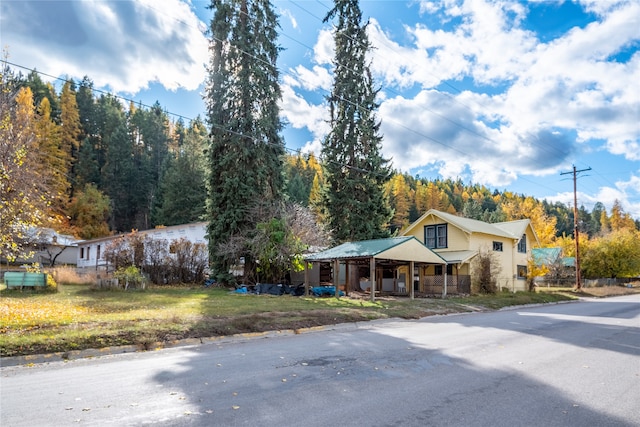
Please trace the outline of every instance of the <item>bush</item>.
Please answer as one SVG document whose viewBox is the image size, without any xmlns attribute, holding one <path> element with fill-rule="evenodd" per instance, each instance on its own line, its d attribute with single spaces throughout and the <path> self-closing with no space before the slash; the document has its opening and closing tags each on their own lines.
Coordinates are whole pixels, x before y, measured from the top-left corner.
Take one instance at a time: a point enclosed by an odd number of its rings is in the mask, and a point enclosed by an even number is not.
<svg viewBox="0 0 640 427">
<path fill-rule="evenodd" d="M 114 277 L 122 284 L 125 290 L 131 287 L 145 289 L 146 284 L 146 280 L 142 274 L 137 267 L 133 266 L 118 269 L 114 274 Z"/>
<path fill-rule="evenodd" d="M 133 266 L 137 268 L 139 273 L 144 273 L 153 284 L 201 283 L 204 281 L 204 274 L 208 264 L 208 257 L 206 246 L 201 243 L 193 243 L 185 238 L 171 241 L 154 239 L 148 236 L 142 236 L 135 233 L 131 233 L 112 242 L 105 250 L 105 258 L 115 269 L 117 273 L 123 269 Z"/>
<path fill-rule="evenodd" d="M 492 252 L 481 250 L 473 260 L 471 265 L 472 271 L 472 277 L 471 290 L 473 294 L 494 294 L 498 291 L 497 278 L 500 272 L 500 266 Z"/>
</svg>

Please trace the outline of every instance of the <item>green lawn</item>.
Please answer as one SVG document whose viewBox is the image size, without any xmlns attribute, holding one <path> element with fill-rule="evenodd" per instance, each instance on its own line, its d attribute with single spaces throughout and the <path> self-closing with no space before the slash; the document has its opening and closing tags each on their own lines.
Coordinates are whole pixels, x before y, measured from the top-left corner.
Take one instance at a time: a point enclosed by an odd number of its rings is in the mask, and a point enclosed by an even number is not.
<svg viewBox="0 0 640 427">
<path fill-rule="evenodd" d="M 511 305 L 551 302 L 572 299 L 570 294 L 524 293 L 440 299 L 422 298 L 411 301 L 407 298 L 383 298 L 374 303 L 362 298 L 326 298 L 235 294 L 223 289 L 212 289 L 180 287 L 153 287 L 143 291 L 96 291 L 85 285 L 60 285 L 58 293 L 6 290 L 0 292 L 0 356 L 37 354 L 120 345 L 136 345 L 143 349 L 149 349 L 181 338 L 209 337 L 241 333 L 303 328 L 330 324 L 396 317 L 417 318 L 437 314 L 495 309 Z"/>
</svg>

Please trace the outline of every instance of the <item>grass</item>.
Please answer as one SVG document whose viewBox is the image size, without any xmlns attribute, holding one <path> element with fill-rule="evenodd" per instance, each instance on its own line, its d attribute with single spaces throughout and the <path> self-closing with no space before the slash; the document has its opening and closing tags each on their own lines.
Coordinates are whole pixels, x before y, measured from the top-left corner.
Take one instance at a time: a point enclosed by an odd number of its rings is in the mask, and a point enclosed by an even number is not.
<svg viewBox="0 0 640 427">
<path fill-rule="evenodd" d="M 513 305 L 562 301 L 577 298 L 572 292 L 503 293 L 487 296 L 451 297 L 446 299 L 424 298 L 416 299 L 385 297 L 373 303 L 367 299 L 354 297 L 326 298 L 235 294 L 221 288 L 207 289 L 200 287 L 152 287 L 144 291 L 97 291 L 85 284 L 61 284 L 57 293 L 30 291 L 2 290 L 0 294 L 0 356 L 28 355 L 121 345 L 136 345 L 142 350 L 153 348 L 179 339 L 209 337 L 242 333 L 301 328 L 348 322 L 355 322 L 396 317 L 405 318 L 417 318 L 438 314 L 491 310 Z"/>
</svg>

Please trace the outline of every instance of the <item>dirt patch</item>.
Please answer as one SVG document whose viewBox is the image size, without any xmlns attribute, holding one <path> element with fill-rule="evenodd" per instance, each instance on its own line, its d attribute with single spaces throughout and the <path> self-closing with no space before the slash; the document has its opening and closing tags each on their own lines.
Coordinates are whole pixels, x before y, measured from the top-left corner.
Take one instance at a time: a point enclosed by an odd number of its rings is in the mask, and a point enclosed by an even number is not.
<svg viewBox="0 0 640 427">
<path fill-rule="evenodd" d="M 592 287 L 582 288 L 578 294 L 589 297 L 603 297 L 620 296 L 627 295 L 636 294 L 640 293 L 640 282 L 635 282 L 630 284 L 627 286 L 612 286 Z"/>
</svg>

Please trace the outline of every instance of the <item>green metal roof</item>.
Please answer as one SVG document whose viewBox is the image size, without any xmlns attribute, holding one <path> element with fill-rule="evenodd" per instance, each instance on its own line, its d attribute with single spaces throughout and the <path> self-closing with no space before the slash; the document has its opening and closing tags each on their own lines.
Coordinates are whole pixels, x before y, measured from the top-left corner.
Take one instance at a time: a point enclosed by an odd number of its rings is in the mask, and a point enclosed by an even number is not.
<svg viewBox="0 0 640 427">
<path fill-rule="evenodd" d="M 399 257 L 406 261 L 418 261 L 440 263 L 445 264 L 444 260 L 435 253 L 421 243 L 419 240 L 412 236 L 404 236 L 390 238 L 370 240 L 355 242 L 348 242 L 327 250 L 304 257 L 306 261 L 327 261 L 339 259 L 383 258 L 387 257 L 395 259 Z M 406 251 L 400 251 L 401 248 L 404 244 L 406 247 Z M 394 248 L 399 250 L 393 252 Z"/>
<path fill-rule="evenodd" d="M 539 266 L 544 265 L 550 265 L 555 263 L 560 258 L 561 252 L 561 248 L 555 247 L 557 248 L 536 248 L 532 249 L 532 257 L 535 264 Z"/>
</svg>

